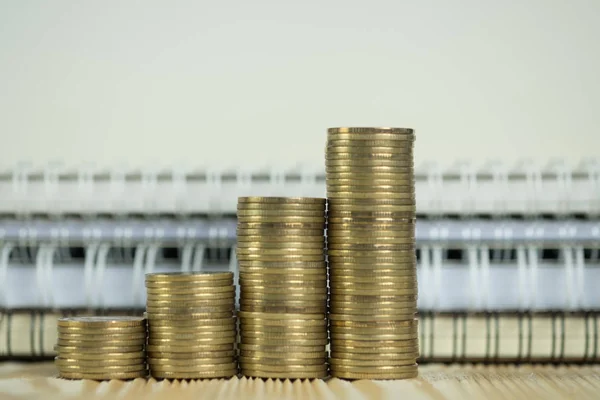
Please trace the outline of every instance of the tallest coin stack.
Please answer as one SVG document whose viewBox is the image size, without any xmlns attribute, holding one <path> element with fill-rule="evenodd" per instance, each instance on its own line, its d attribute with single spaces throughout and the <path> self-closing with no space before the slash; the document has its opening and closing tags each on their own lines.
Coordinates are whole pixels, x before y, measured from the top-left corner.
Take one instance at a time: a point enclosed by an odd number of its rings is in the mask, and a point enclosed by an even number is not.
<svg viewBox="0 0 600 400">
<path fill-rule="evenodd" d="M 417 377 L 418 339 L 416 312 L 417 288 L 414 230 L 415 226 L 415 206 L 413 160 L 414 133 L 412 129 L 394 128 L 330 128 L 328 133 L 326 152 L 326 171 L 328 206 L 328 222 L 327 235 L 330 276 L 330 314 L 331 348 L 330 368 L 332 376 L 350 379 L 399 379 Z"/>
</svg>

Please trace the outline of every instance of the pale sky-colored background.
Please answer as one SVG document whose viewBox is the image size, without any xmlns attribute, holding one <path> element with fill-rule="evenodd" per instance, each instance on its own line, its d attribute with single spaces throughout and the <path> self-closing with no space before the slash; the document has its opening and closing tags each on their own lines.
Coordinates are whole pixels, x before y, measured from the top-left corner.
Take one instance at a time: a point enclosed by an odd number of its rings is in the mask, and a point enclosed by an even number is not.
<svg viewBox="0 0 600 400">
<path fill-rule="evenodd" d="M 72 166 L 91 161 L 107 166 L 125 162 L 132 165 L 173 164 L 256 167 L 271 163 L 290 166 L 298 161 L 322 166 L 326 127 L 334 126 L 410 126 L 417 130 L 416 161 L 437 160 L 447 164 L 458 159 L 511 161 L 525 156 L 540 161 L 561 156 L 574 163 L 583 158 L 600 155 L 600 0 L 485 0 L 283 1 L 279 0 L 227 1 L 86 1 L 0 0 L 0 167 L 26 160 L 41 164 L 58 159 Z"/>
</svg>

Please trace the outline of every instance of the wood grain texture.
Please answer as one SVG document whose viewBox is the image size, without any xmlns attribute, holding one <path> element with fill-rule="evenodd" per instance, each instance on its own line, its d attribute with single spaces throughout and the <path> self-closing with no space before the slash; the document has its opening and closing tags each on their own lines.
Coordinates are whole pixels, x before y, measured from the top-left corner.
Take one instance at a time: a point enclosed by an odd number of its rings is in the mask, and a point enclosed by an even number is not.
<svg viewBox="0 0 600 400">
<path fill-rule="evenodd" d="M 36 363 L 30 364 L 4 363 L 0 366 L 0 400 L 42 399 L 111 399 L 134 400 L 140 399 L 161 400 L 207 399 L 216 400 L 233 399 L 237 400 L 246 399 L 278 400 L 293 399 L 320 399 L 324 400 L 345 399 L 367 400 L 400 399 L 420 400 L 479 399 L 600 399 L 600 366 L 570 367 L 534 366 L 460 366 L 428 365 L 420 367 L 420 375 L 417 379 L 401 381 L 359 381 L 351 382 L 334 379 L 323 381 L 280 381 L 237 378 L 228 380 L 182 381 L 162 381 L 139 379 L 127 382 L 117 381 L 105 382 L 83 381 L 69 381 L 56 378 L 56 371 L 53 363 Z"/>
</svg>

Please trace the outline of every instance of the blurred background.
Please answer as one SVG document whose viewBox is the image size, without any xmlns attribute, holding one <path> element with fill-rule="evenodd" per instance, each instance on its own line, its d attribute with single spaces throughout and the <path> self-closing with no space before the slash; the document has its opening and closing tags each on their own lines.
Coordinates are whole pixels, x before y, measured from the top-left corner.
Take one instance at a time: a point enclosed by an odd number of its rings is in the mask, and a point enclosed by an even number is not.
<svg viewBox="0 0 600 400">
<path fill-rule="evenodd" d="M 7 357 L 49 357 L 56 337 L 52 318 L 73 312 L 139 312 L 144 306 L 143 273 L 162 270 L 235 270 L 235 208 L 237 195 L 324 196 L 324 148 L 328 126 L 394 126 L 415 128 L 418 219 L 417 231 L 423 360 L 538 360 L 584 362 L 598 360 L 598 310 L 600 306 L 600 168 L 599 157 L 600 61 L 600 3 L 593 1 L 399 1 L 209 2 L 187 1 L 57 2 L 0 0 L 0 215 L 0 305 L 4 309 L 0 327 L 0 355 Z"/>
</svg>

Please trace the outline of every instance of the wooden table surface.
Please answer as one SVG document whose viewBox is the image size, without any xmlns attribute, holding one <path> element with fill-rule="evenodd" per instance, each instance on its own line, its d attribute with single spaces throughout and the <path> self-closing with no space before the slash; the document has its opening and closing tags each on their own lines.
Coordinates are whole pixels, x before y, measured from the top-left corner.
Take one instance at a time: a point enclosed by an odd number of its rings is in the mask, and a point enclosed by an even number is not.
<svg viewBox="0 0 600 400">
<path fill-rule="evenodd" d="M 335 379 L 324 381 L 280 381 L 237 378 L 226 380 L 182 381 L 162 381 L 139 379 L 127 382 L 119 381 L 102 382 L 88 381 L 70 381 L 56 378 L 56 371 L 52 363 L 6 363 L 0 363 L 0 400 L 42 399 L 122 399 L 126 400 L 143 399 L 155 400 L 206 399 L 216 400 L 229 399 L 241 400 L 252 399 L 321 399 L 325 400 L 342 399 L 385 399 L 436 400 L 476 398 L 481 399 L 600 399 L 600 366 L 571 367 L 535 366 L 505 366 L 425 365 L 420 367 L 420 376 L 416 379 L 400 381 L 359 381 L 351 382 Z"/>
</svg>

